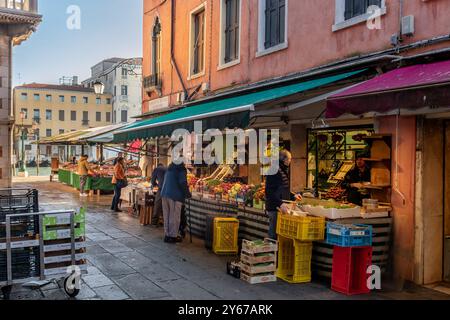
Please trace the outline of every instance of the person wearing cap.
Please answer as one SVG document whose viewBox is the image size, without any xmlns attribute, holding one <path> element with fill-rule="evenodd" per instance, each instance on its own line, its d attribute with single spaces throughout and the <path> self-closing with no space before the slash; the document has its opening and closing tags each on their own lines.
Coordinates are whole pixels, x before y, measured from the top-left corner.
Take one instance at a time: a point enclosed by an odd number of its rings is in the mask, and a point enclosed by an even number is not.
<svg viewBox="0 0 450 320">
<path fill-rule="evenodd" d="M 356 154 L 355 165 L 353 169 L 348 172 L 345 177 L 342 185 L 347 191 L 347 201 L 356 205 L 362 206 L 362 200 L 370 196 L 364 192 L 364 182 L 371 182 L 371 171 L 369 167 L 364 159 L 369 157 L 366 152 L 360 152 Z"/>
</svg>

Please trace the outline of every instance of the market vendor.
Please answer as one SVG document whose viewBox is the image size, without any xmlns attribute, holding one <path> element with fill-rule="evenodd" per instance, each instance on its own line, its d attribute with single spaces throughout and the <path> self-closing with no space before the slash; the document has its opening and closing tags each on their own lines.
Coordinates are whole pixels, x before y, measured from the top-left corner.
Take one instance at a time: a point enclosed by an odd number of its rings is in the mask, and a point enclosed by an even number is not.
<svg viewBox="0 0 450 320">
<path fill-rule="evenodd" d="M 290 208 L 282 201 L 291 200 L 301 200 L 301 196 L 291 193 L 290 188 L 289 168 L 292 160 L 292 156 L 290 152 L 286 150 L 281 150 L 279 154 L 279 169 L 276 174 L 267 176 L 266 183 L 266 210 L 269 217 L 269 238 L 276 240 L 277 238 L 276 230 L 278 214 L 278 210 L 284 213 L 288 213 Z"/>
<path fill-rule="evenodd" d="M 368 193 L 364 188 L 364 182 L 371 182 L 371 171 L 364 158 L 369 158 L 365 152 L 360 152 L 356 154 L 356 159 L 354 168 L 348 172 L 344 179 L 343 185 L 341 186 L 347 190 L 347 200 L 351 203 L 362 206 L 362 200 L 371 196 Z"/>
<path fill-rule="evenodd" d="M 82 197 L 86 197 L 88 193 L 85 193 L 85 188 L 90 170 L 90 167 L 88 161 L 88 156 L 86 155 L 82 155 L 78 163 L 78 171 L 80 182 L 80 196 Z"/>
</svg>

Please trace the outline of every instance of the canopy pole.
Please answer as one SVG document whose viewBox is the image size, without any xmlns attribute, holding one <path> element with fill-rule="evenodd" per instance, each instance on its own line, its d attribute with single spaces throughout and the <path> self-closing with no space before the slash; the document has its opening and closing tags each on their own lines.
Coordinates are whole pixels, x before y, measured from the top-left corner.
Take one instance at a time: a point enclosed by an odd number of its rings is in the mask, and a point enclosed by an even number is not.
<svg viewBox="0 0 450 320">
<path fill-rule="evenodd" d="M 40 174 L 40 144 L 38 144 L 37 147 L 37 176 L 41 175 Z"/>
<path fill-rule="evenodd" d="M 100 148 L 100 163 L 103 164 L 104 160 L 104 147 L 103 143 L 101 143 L 99 144 Z"/>
</svg>

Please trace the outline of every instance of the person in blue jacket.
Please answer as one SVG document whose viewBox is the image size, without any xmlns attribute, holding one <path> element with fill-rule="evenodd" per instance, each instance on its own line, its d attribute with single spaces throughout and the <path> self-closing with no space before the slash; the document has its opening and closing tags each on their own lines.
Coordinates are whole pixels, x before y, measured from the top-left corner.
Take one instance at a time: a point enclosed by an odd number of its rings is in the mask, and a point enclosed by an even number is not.
<svg viewBox="0 0 450 320">
<path fill-rule="evenodd" d="M 292 156 L 290 152 L 286 150 L 281 150 L 279 154 L 279 168 L 277 173 L 273 175 L 268 175 L 266 179 L 266 210 L 269 217 L 269 238 L 275 240 L 277 239 L 276 229 L 277 225 L 278 211 L 279 210 L 283 213 L 288 213 L 290 208 L 282 201 L 289 200 L 301 200 L 301 196 L 290 192 L 290 180 L 289 169 L 292 158 Z"/>
<path fill-rule="evenodd" d="M 181 212 L 184 203 L 187 198 L 191 198 L 191 194 L 189 190 L 187 179 L 187 170 L 184 164 L 179 164 L 171 163 L 167 170 L 161 192 L 161 194 L 163 205 L 164 227 L 165 236 L 164 241 L 168 243 L 182 242 L 182 238 L 178 234 L 180 226 Z"/>
</svg>

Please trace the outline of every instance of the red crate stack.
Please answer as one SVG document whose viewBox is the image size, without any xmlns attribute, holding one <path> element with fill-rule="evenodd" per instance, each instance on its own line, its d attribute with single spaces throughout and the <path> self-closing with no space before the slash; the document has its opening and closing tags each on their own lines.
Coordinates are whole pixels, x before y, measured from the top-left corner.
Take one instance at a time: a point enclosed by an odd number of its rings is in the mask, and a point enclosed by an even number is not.
<svg viewBox="0 0 450 320">
<path fill-rule="evenodd" d="M 367 284 L 369 276 L 367 272 L 368 267 L 372 264 L 372 247 L 341 247 L 335 246 L 333 254 L 332 285 L 332 290 L 348 295 L 353 295 L 370 293 L 370 289 Z"/>
</svg>

